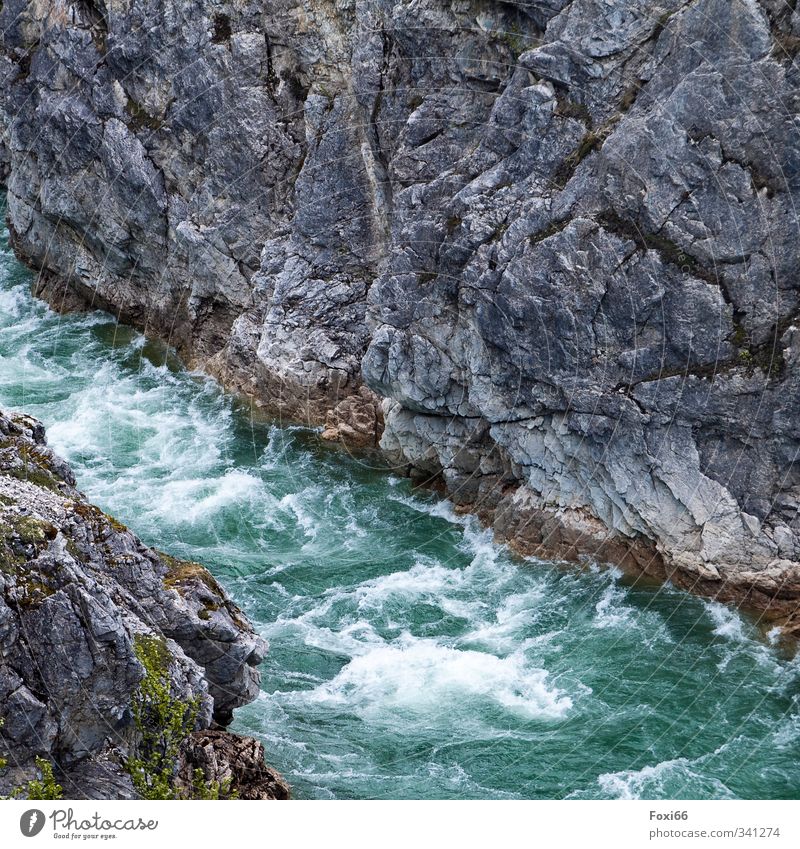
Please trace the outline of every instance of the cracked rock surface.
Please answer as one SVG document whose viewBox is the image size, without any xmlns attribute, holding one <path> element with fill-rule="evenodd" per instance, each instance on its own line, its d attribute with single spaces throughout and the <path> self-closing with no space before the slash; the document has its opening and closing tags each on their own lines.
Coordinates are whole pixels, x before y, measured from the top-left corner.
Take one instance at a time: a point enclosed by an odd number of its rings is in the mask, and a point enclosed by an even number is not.
<svg viewBox="0 0 800 849">
<path fill-rule="evenodd" d="M 421 477 L 441 478 L 456 503 L 480 513 L 523 552 L 614 560 L 720 598 L 744 599 L 792 623 L 800 596 L 800 539 L 797 411 L 800 407 L 797 258 L 800 135 L 797 131 L 800 10 L 783 0 L 536 0 L 524 3 L 469 0 L 279 0 L 275 3 L 198 0 L 7 0 L 1 9 L 3 162 L 15 249 L 40 272 L 37 291 L 58 306 L 94 303 L 172 341 L 180 351 L 273 414 L 325 425 L 326 436 L 369 446 L 379 437 L 388 456 Z"/>
<path fill-rule="evenodd" d="M 8 760 L 8 768 L 0 774 L 0 794 L 32 777 L 36 756 L 53 761 L 68 798 L 84 796 L 100 798 L 132 796 L 134 790 L 120 766 L 137 736 L 131 712 L 131 698 L 145 672 L 134 651 L 137 638 L 162 639 L 169 654 L 169 673 L 174 698 L 199 698 L 198 728 L 223 727 L 231 721 L 233 709 L 254 699 L 259 691 L 259 666 L 267 647 L 209 573 L 198 564 L 178 560 L 146 547 L 132 532 L 84 500 L 67 465 L 46 447 L 44 429 L 35 419 L 0 413 L 0 718 L 0 751 Z"/>
</svg>

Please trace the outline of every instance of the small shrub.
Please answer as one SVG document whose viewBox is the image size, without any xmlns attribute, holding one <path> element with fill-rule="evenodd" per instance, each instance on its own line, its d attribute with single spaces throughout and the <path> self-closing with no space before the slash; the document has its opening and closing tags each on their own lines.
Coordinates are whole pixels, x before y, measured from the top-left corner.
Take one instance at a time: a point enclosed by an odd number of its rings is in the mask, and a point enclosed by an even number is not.
<svg viewBox="0 0 800 849">
<path fill-rule="evenodd" d="M 29 781 L 27 785 L 21 791 L 24 796 L 30 800 L 59 800 L 63 798 L 63 788 L 55 781 L 52 764 L 42 758 L 36 758 L 36 765 L 41 775 L 41 779 Z"/>
<path fill-rule="evenodd" d="M 194 727 L 200 705 L 199 697 L 184 700 L 173 697 L 169 675 L 169 653 L 163 640 L 155 637 L 137 637 L 134 644 L 136 655 L 146 673 L 134 696 L 132 706 L 134 723 L 140 739 L 135 754 L 126 762 L 126 768 L 131 777 L 136 792 L 144 799 L 153 800 L 190 799 L 213 800 L 237 798 L 230 788 L 230 781 L 206 781 L 203 769 L 194 769 L 191 787 L 187 790 L 177 790 L 175 783 L 181 747 Z"/>
<path fill-rule="evenodd" d="M 143 799 L 176 799 L 174 780 L 181 745 L 193 728 L 199 708 L 199 699 L 182 700 L 172 697 L 169 673 L 169 653 L 163 640 L 151 637 L 136 637 L 135 642 L 135 654 L 146 672 L 134 696 L 132 706 L 134 722 L 140 738 L 135 755 L 130 758 L 126 765 L 136 791 Z"/>
<path fill-rule="evenodd" d="M 207 781 L 202 769 L 198 768 L 193 771 L 192 793 L 187 798 L 198 800 L 220 800 L 225 799 L 230 800 L 238 798 L 238 794 L 231 790 L 231 783 L 230 779 L 226 779 L 221 782 L 213 781 Z"/>
</svg>

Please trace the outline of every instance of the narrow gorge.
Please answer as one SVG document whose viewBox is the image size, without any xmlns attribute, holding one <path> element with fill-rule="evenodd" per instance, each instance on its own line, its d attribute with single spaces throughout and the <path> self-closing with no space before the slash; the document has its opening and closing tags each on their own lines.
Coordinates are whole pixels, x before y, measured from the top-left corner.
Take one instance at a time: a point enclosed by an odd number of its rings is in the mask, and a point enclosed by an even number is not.
<svg viewBox="0 0 800 849">
<path fill-rule="evenodd" d="M 27 553 L 82 573 L 64 500 L 95 504 L 132 528 L 89 530 L 112 549 L 73 581 L 112 581 L 129 615 L 175 643 L 177 688 L 201 695 L 207 730 L 218 724 L 264 743 L 267 759 L 302 797 L 791 797 L 798 782 L 798 662 L 792 654 L 800 623 L 798 237 L 800 10 L 782 0 L 275 0 L 5 0 L 0 8 L 0 173 L 7 188 L 8 249 L 1 259 L 0 407 L 41 418 L 55 454 L 44 448 L 38 423 L 3 413 L 3 434 L 67 466 L 44 514 L 5 464 L 11 523 L 31 513 L 54 528 Z M 170 557 L 209 568 L 187 596 L 167 592 L 148 608 L 108 557 L 132 558 L 150 582 L 169 582 Z M 186 634 L 227 628 L 226 706 L 219 708 L 216 679 Z M 41 720 L 64 770 L 101 752 L 56 731 L 45 701 Z M 0 622 L 0 646 L 15 646 L 20 613 Z M 42 574 L 33 608 L 50 603 L 50 576 Z M 0 743 L 22 746 L 7 718 Z M 125 681 L 138 680 L 128 644 Z M 754 763 L 751 752 L 768 744 L 768 763 Z"/>
</svg>

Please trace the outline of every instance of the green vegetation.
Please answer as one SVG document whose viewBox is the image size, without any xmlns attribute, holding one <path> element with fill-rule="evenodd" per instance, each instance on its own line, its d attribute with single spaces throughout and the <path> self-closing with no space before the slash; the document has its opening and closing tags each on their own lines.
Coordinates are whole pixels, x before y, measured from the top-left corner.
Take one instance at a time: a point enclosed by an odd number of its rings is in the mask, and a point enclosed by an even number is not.
<svg viewBox="0 0 800 849">
<path fill-rule="evenodd" d="M 225 607 L 232 619 L 238 626 L 246 629 L 248 625 L 242 618 L 235 608 L 226 604 L 224 591 L 216 580 L 206 568 L 200 564 L 193 561 L 181 560 L 158 550 L 158 555 L 168 568 L 163 580 L 164 587 L 183 594 L 184 588 L 193 584 L 202 583 L 220 601 L 203 600 L 203 609 L 198 612 L 199 619 L 209 620 L 212 613 Z"/>
<path fill-rule="evenodd" d="M 52 764 L 42 758 L 36 758 L 36 765 L 41 775 L 41 779 L 29 781 L 23 790 L 25 797 L 30 800 L 58 800 L 63 798 L 63 788 L 55 781 Z"/>
<path fill-rule="evenodd" d="M 199 698 L 184 700 L 173 697 L 169 673 L 170 655 L 163 638 L 140 636 L 135 639 L 135 654 L 146 672 L 132 701 L 134 721 L 139 738 L 136 753 L 124 764 L 136 791 L 142 798 L 150 800 L 175 799 L 216 800 L 237 798 L 230 781 L 208 781 L 202 769 L 194 769 L 190 787 L 176 787 L 179 756 L 181 747 L 193 729 L 200 706 Z M 53 765 L 43 758 L 35 758 L 39 777 L 13 789 L 10 798 L 24 798 L 32 800 L 57 800 L 63 798 L 63 788 L 55 779 Z M 7 760 L 0 756 L 0 770 L 7 766 Z"/>
<path fill-rule="evenodd" d="M 47 547 L 48 543 L 56 537 L 58 531 L 51 523 L 33 516 L 14 514 L 6 512 L 0 523 L 0 571 L 15 578 L 15 584 L 17 588 L 17 603 L 21 606 L 31 607 L 40 603 L 55 591 L 49 579 L 29 561 Z"/>
<path fill-rule="evenodd" d="M 165 588 L 178 590 L 182 584 L 200 581 L 215 595 L 222 597 L 223 591 L 219 584 L 205 567 L 193 561 L 181 560 L 158 550 L 158 555 L 166 565 L 168 570 L 163 580 Z"/>
<path fill-rule="evenodd" d="M 163 640 L 144 636 L 135 638 L 135 652 L 146 673 L 134 697 L 132 707 L 135 726 L 140 739 L 135 755 L 130 758 L 126 765 L 136 791 L 142 798 L 151 800 L 176 798 L 174 783 L 180 747 L 193 728 L 199 707 L 198 699 L 183 701 L 172 697 L 168 671 L 169 653 Z"/>
<path fill-rule="evenodd" d="M 783 331 L 780 327 L 776 327 L 771 337 L 767 341 L 760 344 L 753 344 L 749 336 L 740 321 L 734 320 L 734 331 L 731 337 L 731 342 L 737 349 L 737 364 L 746 368 L 746 373 L 751 376 L 757 368 L 770 379 L 777 379 L 781 377 L 785 368 L 785 362 L 782 350 L 778 344 L 778 340 Z"/>
<path fill-rule="evenodd" d="M 231 790 L 231 782 L 229 778 L 221 782 L 213 781 L 207 781 L 202 769 L 197 768 L 193 772 L 193 781 L 191 795 L 182 798 L 189 798 L 195 800 L 205 800 L 209 801 L 226 800 L 233 800 L 239 796 L 236 792 Z"/>
<path fill-rule="evenodd" d="M 105 513 L 94 505 L 83 501 L 71 501 L 69 503 L 74 513 L 82 518 L 92 525 L 94 529 L 101 528 L 107 523 L 114 531 L 122 533 L 128 530 L 127 526 L 117 520 L 113 517 Z"/>
<path fill-rule="evenodd" d="M 152 131 L 156 131 L 162 128 L 163 122 L 159 119 L 151 115 L 141 104 L 129 97 L 125 106 L 125 111 L 129 117 L 128 126 L 135 132 L 144 129 L 148 129 Z"/>
<path fill-rule="evenodd" d="M 126 762 L 126 768 L 132 779 L 135 790 L 142 798 L 151 800 L 172 799 L 213 799 L 234 798 L 229 782 L 207 782 L 201 769 L 194 770 L 192 786 L 187 790 L 176 788 L 175 783 L 181 746 L 193 729 L 200 706 L 199 697 L 183 701 L 172 696 L 169 674 L 170 655 L 162 638 L 140 636 L 135 638 L 135 653 L 145 671 L 145 677 L 140 683 L 132 704 L 134 722 L 139 738 L 136 753 Z"/>
</svg>

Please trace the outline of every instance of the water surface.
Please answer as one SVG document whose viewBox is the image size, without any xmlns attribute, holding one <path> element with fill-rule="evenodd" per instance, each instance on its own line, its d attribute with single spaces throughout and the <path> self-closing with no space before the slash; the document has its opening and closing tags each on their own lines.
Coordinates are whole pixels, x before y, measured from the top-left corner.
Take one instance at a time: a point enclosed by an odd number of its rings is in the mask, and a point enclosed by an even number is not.
<svg viewBox="0 0 800 849">
<path fill-rule="evenodd" d="M 614 569 L 579 570 L 537 561 L 516 561 L 470 518 L 457 517 L 448 506 L 385 470 L 324 444 L 309 430 L 256 423 L 209 379 L 183 370 L 167 350 L 101 313 L 60 317 L 29 296 L 30 276 L 14 259 L 3 239 L 0 256 L 0 406 L 32 413 L 47 424 L 49 443 L 72 463 L 80 487 L 90 499 L 134 529 L 147 543 L 208 565 L 270 643 L 259 700 L 237 712 L 234 729 L 263 739 L 270 762 L 288 778 L 297 797 L 338 798 L 796 798 L 800 787 L 800 666 L 762 638 L 754 624 L 727 608 L 671 589 L 630 584 Z"/>
</svg>

